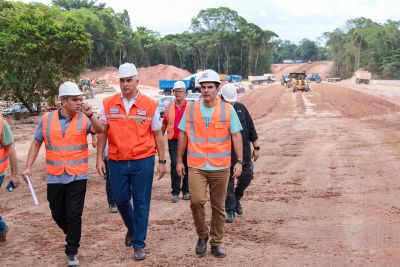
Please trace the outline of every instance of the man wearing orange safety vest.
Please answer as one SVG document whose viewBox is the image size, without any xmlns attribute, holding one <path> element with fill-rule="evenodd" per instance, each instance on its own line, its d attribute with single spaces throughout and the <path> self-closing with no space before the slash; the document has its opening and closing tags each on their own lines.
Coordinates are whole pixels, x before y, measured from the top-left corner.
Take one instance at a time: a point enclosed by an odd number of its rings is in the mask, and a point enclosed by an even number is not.
<svg viewBox="0 0 400 267">
<path fill-rule="evenodd" d="M 180 131 L 178 127 L 181 120 L 187 104 L 186 98 L 186 84 L 182 81 L 178 81 L 174 83 L 173 92 L 175 96 L 175 101 L 173 101 L 166 107 L 163 120 L 162 131 L 163 135 L 167 131 L 168 142 L 168 146 L 171 163 L 171 202 L 176 203 L 179 199 L 179 195 L 182 190 L 183 198 L 185 200 L 189 200 L 188 176 L 187 157 L 185 152 L 183 159 L 183 163 L 185 166 L 185 173 L 183 179 L 178 175 L 176 169 L 177 149 L 179 133 Z M 182 181 L 182 188 L 181 185 L 181 179 Z"/>
<path fill-rule="evenodd" d="M 134 260 L 143 260 L 147 257 L 144 249 L 148 223 L 155 159 L 154 155 L 158 152 L 159 161 L 158 168 L 158 178 L 164 177 L 166 165 L 163 136 L 161 130 L 161 123 L 156 101 L 141 93 L 138 89 L 139 76 L 135 64 L 125 63 L 119 66 L 118 76 L 120 83 L 121 92 L 103 100 L 102 119 L 105 129 L 104 134 L 98 135 L 97 170 L 102 177 L 105 172 L 105 166 L 102 157 L 105 145 L 108 139 L 108 163 L 109 177 L 114 201 L 127 229 L 125 237 L 125 245 L 134 249 Z"/>
<path fill-rule="evenodd" d="M 59 99 L 61 107 L 59 110 L 45 113 L 40 120 L 32 143 L 28 155 L 26 169 L 22 174 L 23 178 L 32 174 L 32 167 L 43 142 L 45 143 L 46 158 L 45 162 L 46 166 L 47 200 L 48 199 L 53 219 L 62 230 L 66 236 L 65 254 L 67 255 L 68 266 L 79 266 L 79 261 L 77 255 L 80 244 L 82 221 L 82 216 L 88 176 L 88 155 L 89 157 L 87 137 L 88 133 L 99 133 L 103 132 L 103 125 L 93 114 L 92 109 L 88 104 L 83 102 L 83 94 L 79 89 L 78 85 L 72 82 L 65 82 L 59 86 Z"/>
<path fill-rule="evenodd" d="M 233 169 L 233 178 L 241 175 L 243 161 L 242 154 L 242 142 L 241 133 L 242 127 L 234 108 L 229 104 L 224 102 L 217 96 L 221 82 L 218 74 L 212 70 L 205 70 L 200 75 L 199 80 L 203 100 L 192 102 L 188 104 L 179 126 L 181 131 L 179 136 L 178 147 L 177 169 L 178 175 L 182 177 L 186 171 L 183 162 L 184 151 L 187 147 L 187 161 L 189 168 L 189 187 L 192 213 L 197 233 L 199 238 L 195 248 L 196 253 L 200 258 L 206 254 L 207 244 L 210 235 L 211 253 L 215 256 L 220 258 L 226 255 L 221 246 L 224 232 L 225 214 L 224 206 L 227 193 L 227 188 L 230 172 L 232 141 L 237 157 L 237 161 Z M 204 206 L 207 199 L 207 184 L 209 188 L 212 213 L 210 232 L 206 224 Z"/>
<path fill-rule="evenodd" d="M 6 121 L 0 115 L 0 187 L 2 186 L 3 182 L 6 186 L 11 180 L 16 188 L 20 184 L 20 180 L 17 176 L 18 174 L 18 170 L 16 152 L 14 146 L 12 132 L 10 127 Z M 7 242 L 6 237 L 9 228 L 2 217 L 0 215 L 0 246 L 5 244 Z M 11 171 L 11 175 L 10 179 L 5 182 L 3 181 L 6 173 L 6 169 L 10 166 Z"/>
</svg>

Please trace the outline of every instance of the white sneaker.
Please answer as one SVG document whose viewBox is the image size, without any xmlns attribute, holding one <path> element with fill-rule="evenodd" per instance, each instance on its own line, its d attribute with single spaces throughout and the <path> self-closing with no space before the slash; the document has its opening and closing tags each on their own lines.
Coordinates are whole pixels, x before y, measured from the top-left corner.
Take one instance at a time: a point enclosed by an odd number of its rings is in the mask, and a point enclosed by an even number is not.
<svg viewBox="0 0 400 267">
<path fill-rule="evenodd" d="M 68 267 L 79 267 L 80 265 L 77 255 L 75 255 L 69 254 L 71 255 L 67 255 Z"/>
</svg>

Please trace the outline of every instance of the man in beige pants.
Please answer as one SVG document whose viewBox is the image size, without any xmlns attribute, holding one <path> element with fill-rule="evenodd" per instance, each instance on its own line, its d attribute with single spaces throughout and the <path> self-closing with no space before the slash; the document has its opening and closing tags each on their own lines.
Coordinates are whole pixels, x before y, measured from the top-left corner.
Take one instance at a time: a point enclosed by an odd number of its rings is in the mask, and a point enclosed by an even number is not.
<svg viewBox="0 0 400 267">
<path fill-rule="evenodd" d="M 202 100 L 188 104 L 179 126 L 180 132 L 178 143 L 177 170 L 179 176 L 184 176 L 185 168 L 182 159 L 187 147 L 187 161 L 189 168 L 189 187 L 192 213 L 197 233 L 199 237 L 195 250 L 197 255 L 202 258 L 206 253 L 208 238 L 210 234 L 211 253 L 217 257 L 225 257 L 225 253 L 220 246 L 222 242 L 224 232 L 225 214 L 224 206 L 227 193 L 227 188 L 230 172 L 232 142 L 238 159 L 233 168 L 233 177 L 237 177 L 241 174 L 242 166 L 242 142 L 241 133 L 242 127 L 234 108 L 230 105 L 224 102 L 217 96 L 220 84 L 219 74 L 212 70 L 206 70 L 200 75 L 199 80 L 201 87 Z M 212 215 L 210 232 L 206 224 L 204 207 L 207 198 L 207 185 L 209 186 Z"/>
</svg>

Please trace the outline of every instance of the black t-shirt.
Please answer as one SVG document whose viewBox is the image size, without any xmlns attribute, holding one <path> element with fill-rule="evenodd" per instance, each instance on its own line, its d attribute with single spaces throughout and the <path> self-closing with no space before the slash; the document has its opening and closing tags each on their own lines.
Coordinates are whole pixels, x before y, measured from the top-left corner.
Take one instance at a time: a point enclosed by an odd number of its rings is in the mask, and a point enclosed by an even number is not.
<svg viewBox="0 0 400 267">
<path fill-rule="evenodd" d="M 239 102 L 235 102 L 234 107 L 242 126 L 243 130 L 241 131 L 243 142 L 243 159 L 246 165 L 251 161 L 252 150 L 251 152 L 251 143 L 257 140 L 258 138 L 257 132 L 256 132 L 253 121 L 247 109 L 243 104 Z M 235 164 L 237 160 L 236 154 L 232 145 L 231 165 Z"/>
</svg>

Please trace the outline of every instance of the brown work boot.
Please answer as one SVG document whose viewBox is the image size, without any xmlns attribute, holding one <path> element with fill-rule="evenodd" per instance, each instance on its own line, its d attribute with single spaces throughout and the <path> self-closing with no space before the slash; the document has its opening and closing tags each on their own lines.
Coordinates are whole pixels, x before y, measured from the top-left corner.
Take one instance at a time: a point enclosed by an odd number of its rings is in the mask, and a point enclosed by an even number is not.
<svg viewBox="0 0 400 267">
<path fill-rule="evenodd" d="M 131 247 L 132 243 L 132 233 L 128 230 L 125 237 L 125 241 L 124 241 L 126 246 L 129 247 Z"/>
<path fill-rule="evenodd" d="M 6 236 L 9 229 L 7 225 L 6 228 L 3 232 L 0 232 L 0 246 L 5 244 L 7 243 Z"/>
<path fill-rule="evenodd" d="M 143 260 L 146 258 L 146 254 L 143 248 L 134 248 L 134 260 L 138 261 Z"/>
</svg>

